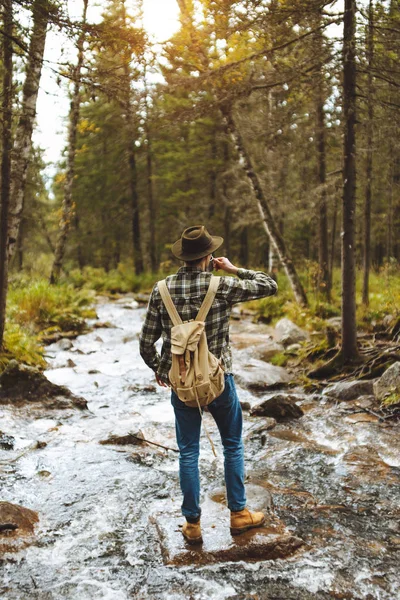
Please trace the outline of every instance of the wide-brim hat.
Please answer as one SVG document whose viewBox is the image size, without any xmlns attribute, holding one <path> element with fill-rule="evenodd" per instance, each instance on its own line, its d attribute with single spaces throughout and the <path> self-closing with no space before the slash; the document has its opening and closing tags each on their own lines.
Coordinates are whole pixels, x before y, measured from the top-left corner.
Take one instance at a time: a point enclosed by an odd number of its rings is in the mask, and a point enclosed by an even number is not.
<svg viewBox="0 0 400 600">
<path fill-rule="evenodd" d="M 219 236 L 211 236 L 205 226 L 197 225 L 185 229 L 182 234 L 180 239 L 173 244 L 171 250 L 175 257 L 184 261 L 190 261 L 202 258 L 212 253 L 222 245 L 224 240 Z"/>
</svg>

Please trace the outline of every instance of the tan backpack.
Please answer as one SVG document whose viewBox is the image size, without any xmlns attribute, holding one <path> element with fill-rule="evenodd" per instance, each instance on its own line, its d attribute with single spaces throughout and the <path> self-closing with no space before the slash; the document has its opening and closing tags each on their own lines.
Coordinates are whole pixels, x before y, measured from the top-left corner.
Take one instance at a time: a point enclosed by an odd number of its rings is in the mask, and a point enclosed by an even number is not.
<svg viewBox="0 0 400 600">
<path fill-rule="evenodd" d="M 208 404 L 221 395 L 225 388 L 224 372 L 219 359 L 209 351 L 205 330 L 205 320 L 214 300 L 221 277 L 212 276 L 208 290 L 195 320 L 183 322 L 178 313 L 168 290 L 165 280 L 159 281 L 158 286 L 162 299 L 173 324 L 171 331 L 171 341 L 172 365 L 169 371 L 169 379 L 172 387 L 179 399 L 189 406 L 199 408 Z"/>
</svg>

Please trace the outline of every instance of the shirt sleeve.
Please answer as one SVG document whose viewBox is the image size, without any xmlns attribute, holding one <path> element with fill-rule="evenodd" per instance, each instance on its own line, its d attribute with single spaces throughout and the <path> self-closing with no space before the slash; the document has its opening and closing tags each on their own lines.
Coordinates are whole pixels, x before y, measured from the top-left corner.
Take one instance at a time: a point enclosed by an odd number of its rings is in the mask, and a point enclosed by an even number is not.
<svg viewBox="0 0 400 600">
<path fill-rule="evenodd" d="M 276 294 L 278 289 L 277 283 L 268 275 L 264 272 L 245 269 L 238 269 L 237 273 L 237 277 L 222 277 L 218 292 L 222 294 L 229 304 L 233 304 L 269 296 Z"/>
<path fill-rule="evenodd" d="M 160 337 L 162 333 L 161 316 L 157 308 L 155 301 L 155 292 L 156 286 L 154 286 L 150 297 L 144 323 L 139 338 L 139 344 L 140 354 L 144 361 L 153 371 L 157 372 L 160 361 L 160 356 L 156 349 L 155 344 Z"/>
</svg>

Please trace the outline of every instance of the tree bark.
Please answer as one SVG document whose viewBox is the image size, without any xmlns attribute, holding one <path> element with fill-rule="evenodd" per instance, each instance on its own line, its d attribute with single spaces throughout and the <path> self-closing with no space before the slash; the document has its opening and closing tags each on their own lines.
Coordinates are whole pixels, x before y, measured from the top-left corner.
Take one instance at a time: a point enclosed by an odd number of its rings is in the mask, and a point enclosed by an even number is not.
<svg viewBox="0 0 400 600">
<path fill-rule="evenodd" d="M 307 298 L 290 255 L 286 247 L 285 241 L 280 233 L 273 217 L 267 200 L 264 193 L 259 179 L 253 167 L 252 162 L 245 148 L 241 134 L 234 121 L 231 107 L 226 105 L 221 105 L 221 109 L 225 122 L 227 131 L 231 136 L 253 190 L 255 198 L 265 231 L 278 251 L 280 261 L 284 268 L 290 282 L 296 301 L 303 306 L 307 306 Z"/>
<path fill-rule="evenodd" d="M 328 222 L 327 209 L 326 186 L 326 135 L 324 106 L 325 102 L 324 85 L 324 74 L 321 66 L 317 75 L 315 100 L 316 108 L 316 139 L 318 171 L 318 183 L 320 191 L 319 200 L 318 254 L 319 266 L 319 288 L 328 302 L 330 300 L 329 253 L 328 242 Z M 316 36 L 317 55 L 322 56 L 324 47 L 322 30 L 319 30 Z M 319 13 L 319 25 L 322 25 L 322 17 Z"/>
<path fill-rule="evenodd" d="M 77 127 L 79 119 L 81 98 L 80 87 L 81 72 L 84 59 L 84 51 L 85 29 L 88 0 L 84 0 L 82 22 L 82 30 L 79 36 L 77 45 L 78 51 L 78 57 L 77 64 L 74 71 L 74 83 L 72 97 L 70 106 L 69 123 L 68 148 L 67 169 L 64 190 L 64 197 L 62 205 L 62 214 L 59 225 L 59 231 L 55 250 L 55 254 L 50 277 L 50 283 L 54 284 L 59 278 L 63 261 L 65 254 L 68 236 L 70 229 L 73 216 L 73 198 L 72 194 L 75 171 L 75 163 L 77 132 Z"/>
<path fill-rule="evenodd" d="M 371 208 L 372 186 L 373 156 L 373 122 L 374 116 L 373 81 L 372 70 L 373 66 L 374 44 L 374 11 L 373 0 L 370 0 L 369 5 L 368 17 L 367 52 L 368 69 L 367 84 L 367 107 L 368 115 L 366 125 L 367 129 L 366 133 L 367 141 L 366 185 L 364 214 L 364 241 L 362 301 L 364 305 L 368 306 L 369 302 L 369 277 L 371 257 Z"/>
<path fill-rule="evenodd" d="M 144 270 L 143 259 L 141 245 L 141 232 L 139 208 L 139 201 L 137 187 L 138 178 L 137 173 L 136 157 L 135 140 L 136 136 L 131 96 L 131 77 L 129 68 L 130 58 L 130 48 L 124 50 L 123 62 L 124 78 L 124 95 L 123 102 L 125 113 L 125 119 L 127 127 L 127 153 L 129 169 L 129 184 L 131 196 L 132 221 L 133 255 L 134 268 L 136 274 L 141 274 Z M 127 27 L 125 4 L 125 0 L 122 0 L 122 11 L 124 23 Z"/>
<path fill-rule="evenodd" d="M 25 79 L 23 87 L 21 114 L 18 122 L 13 153 L 11 194 L 8 231 L 8 262 L 15 253 L 23 209 L 25 187 L 32 146 L 32 135 L 36 113 L 36 106 L 42 68 L 47 28 L 49 19 L 49 10 L 50 6 L 48 0 L 35 0 L 32 7 L 33 26 L 28 55 Z"/>
<path fill-rule="evenodd" d="M 11 158 L 12 136 L 11 128 L 12 124 L 12 98 L 13 94 L 12 85 L 12 58 L 13 52 L 12 43 L 13 27 L 12 0 L 3 0 L 3 25 L 4 29 L 3 42 L 3 64 L 2 115 L 2 147 L 1 170 L 1 186 L 0 190 L 1 196 L 0 251 L 0 349 L 4 349 L 4 336 L 6 312 L 6 306 L 8 283 L 8 260 L 7 253 L 8 231 L 8 223 L 10 199 L 11 185 Z"/>
<path fill-rule="evenodd" d="M 343 186 L 342 242 L 342 355 L 344 361 L 350 361 L 358 358 L 356 316 L 356 301 L 355 240 L 356 178 L 356 138 L 355 134 L 356 116 L 356 81 L 355 26 L 356 4 L 355 0 L 345 0 L 343 44 L 343 103 L 344 125 L 344 153 Z"/>
</svg>

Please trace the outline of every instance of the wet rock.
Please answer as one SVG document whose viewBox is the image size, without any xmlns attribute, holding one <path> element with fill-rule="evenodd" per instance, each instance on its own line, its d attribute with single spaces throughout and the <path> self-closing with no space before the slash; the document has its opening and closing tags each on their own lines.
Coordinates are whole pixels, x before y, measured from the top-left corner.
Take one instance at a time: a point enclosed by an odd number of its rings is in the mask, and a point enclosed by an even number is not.
<svg viewBox="0 0 400 600">
<path fill-rule="evenodd" d="M 300 328 L 287 318 L 283 318 L 277 322 L 275 328 L 277 335 L 278 339 L 284 346 L 288 346 L 304 341 L 306 341 L 309 337 L 308 333 Z"/>
<path fill-rule="evenodd" d="M 20 363 L 13 359 L 8 364 L 6 368 L 0 376 L 0 404 L 7 404 L 11 403 L 19 406 L 29 403 L 39 403 L 46 408 L 55 409 L 59 408 L 62 409 L 74 407 L 81 409 L 87 409 L 87 403 L 85 399 L 74 395 L 67 387 L 57 385 L 51 382 L 36 368 Z"/>
<path fill-rule="evenodd" d="M 67 362 L 67 367 L 72 368 L 76 367 L 76 363 L 71 359 L 68 359 Z"/>
<path fill-rule="evenodd" d="M 353 476 L 357 476 L 364 483 L 376 483 L 379 481 L 391 482 L 398 484 L 398 476 L 397 469 L 387 464 L 379 455 L 375 448 L 367 446 L 358 446 L 347 451 L 343 457 L 344 463 L 348 465 L 349 469 Z"/>
<path fill-rule="evenodd" d="M 88 372 L 88 374 L 97 374 L 101 372 L 97 369 L 90 369 Z"/>
<path fill-rule="evenodd" d="M 222 502 L 223 494 L 215 494 L 211 497 L 207 497 L 202 506 L 202 531 L 203 543 L 195 546 L 188 545 L 184 539 L 180 530 L 183 522 L 178 510 L 169 514 L 162 513 L 151 518 L 159 535 L 164 563 L 168 565 L 188 565 L 196 564 L 200 565 L 233 561 L 250 560 L 272 560 L 288 558 L 304 545 L 304 541 L 287 530 L 284 524 L 275 515 L 267 515 L 266 522 L 263 527 L 248 531 L 238 536 L 231 536 L 229 526 L 229 512 Z M 252 510 L 268 510 L 270 496 L 266 490 L 260 487 L 262 498 L 262 503 L 254 506 L 250 493 L 248 494 Z"/>
<path fill-rule="evenodd" d="M 370 396 L 373 392 L 373 380 L 355 380 L 353 381 L 341 381 L 330 385 L 324 390 L 323 394 L 334 398 L 338 400 L 347 401 L 353 400 L 358 398 L 361 396 Z"/>
<path fill-rule="evenodd" d="M 253 391 L 265 391 L 265 390 L 283 386 L 289 383 L 291 378 L 288 373 L 284 368 L 275 366 L 257 359 L 250 359 L 240 365 L 240 370 L 236 374 L 236 379 L 241 386 Z"/>
<path fill-rule="evenodd" d="M 102 343 L 104 343 L 103 339 L 99 336 L 98 335 L 93 339 L 96 341 Z"/>
<path fill-rule="evenodd" d="M 139 307 L 139 303 L 133 298 L 129 298 L 124 297 L 117 299 L 115 302 L 115 304 L 119 305 L 123 308 L 131 310 L 136 309 Z"/>
<path fill-rule="evenodd" d="M 126 389 L 135 393 L 139 393 L 152 394 L 156 392 L 157 390 L 156 386 L 151 384 L 145 385 L 136 384 L 132 384 L 126 387 Z"/>
<path fill-rule="evenodd" d="M 268 431 L 272 429 L 276 426 L 277 422 L 274 418 L 270 417 L 266 417 L 263 421 L 262 425 L 260 425 L 260 426 L 250 430 L 250 431 L 247 435 L 247 439 L 253 439 L 263 435 L 266 431 Z"/>
<path fill-rule="evenodd" d="M 395 394 L 399 395 L 399 401 L 400 399 L 400 362 L 396 362 L 388 368 L 378 380 L 374 382 L 373 390 L 378 400 L 382 401 L 388 396 Z"/>
<path fill-rule="evenodd" d="M 11 450 L 14 448 L 15 438 L 11 436 L 4 433 L 4 432 L 0 431 L 0 448 L 4 450 Z"/>
<path fill-rule="evenodd" d="M 16 505 L 8 502 L 0 501 L 0 557 L 7 552 L 17 552 L 33 541 L 34 526 L 39 520 L 38 513 L 22 506 Z"/>
<path fill-rule="evenodd" d="M 139 334 L 136 334 L 132 335 L 124 336 L 122 341 L 123 341 L 124 344 L 129 342 L 134 341 L 139 338 Z"/>
<path fill-rule="evenodd" d="M 130 445 L 141 446 L 145 444 L 143 432 L 139 431 L 135 433 L 130 433 L 123 435 L 111 435 L 105 440 L 101 440 L 99 443 L 102 445 Z"/>
<path fill-rule="evenodd" d="M 253 407 L 250 412 L 251 416 L 263 416 L 272 417 L 279 422 L 289 419 L 303 417 L 304 412 L 296 403 L 297 397 L 287 394 L 277 394 Z"/>
<path fill-rule="evenodd" d="M 242 409 L 242 410 L 249 411 L 251 409 L 251 405 L 250 402 L 246 401 L 239 401 L 240 405 Z"/>
</svg>

